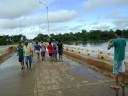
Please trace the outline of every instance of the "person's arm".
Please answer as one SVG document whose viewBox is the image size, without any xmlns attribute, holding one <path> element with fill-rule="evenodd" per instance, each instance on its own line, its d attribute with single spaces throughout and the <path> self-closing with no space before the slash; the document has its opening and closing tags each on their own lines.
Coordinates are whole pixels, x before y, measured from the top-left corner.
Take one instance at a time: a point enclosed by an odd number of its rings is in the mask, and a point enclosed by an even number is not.
<svg viewBox="0 0 128 96">
<path fill-rule="evenodd" d="M 109 49 L 107 50 L 111 49 L 111 46 L 112 48 L 114 43 L 112 38 L 109 42 L 107 49 Z"/>
<path fill-rule="evenodd" d="M 19 55 L 18 51 L 18 47 L 16 48 L 17 56 Z"/>
<path fill-rule="evenodd" d="M 35 49 L 31 46 L 30 45 L 32 55 L 33 57 L 34 50 Z"/>
<path fill-rule="evenodd" d="M 64 44 L 62 44 L 62 49 L 64 49 Z"/>
<path fill-rule="evenodd" d="M 44 44 L 44 48 L 46 51 L 46 46 Z"/>
<path fill-rule="evenodd" d="M 108 50 L 112 47 L 110 43 L 109 43 L 107 48 Z"/>
</svg>

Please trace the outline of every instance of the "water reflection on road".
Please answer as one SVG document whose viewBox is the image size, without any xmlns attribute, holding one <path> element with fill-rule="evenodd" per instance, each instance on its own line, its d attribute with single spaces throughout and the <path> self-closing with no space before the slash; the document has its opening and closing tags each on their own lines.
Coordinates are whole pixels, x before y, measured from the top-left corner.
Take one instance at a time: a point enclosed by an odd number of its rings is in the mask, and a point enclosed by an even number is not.
<svg viewBox="0 0 128 96">
<path fill-rule="evenodd" d="M 64 62 L 67 62 L 65 63 L 71 66 L 73 66 L 73 68 L 67 72 L 70 72 L 68 73 L 74 76 L 75 77 L 80 78 L 78 79 L 82 81 L 83 80 L 89 81 L 86 83 L 91 83 L 100 81 L 109 80 L 114 80 L 114 78 L 110 78 L 103 75 L 103 74 L 101 75 L 100 73 L 88 68 L 87 66 L 84 66 L 80 64 L 78 64 L 78 62 L 73 61 L 75 60 L 69 60 L 71 59 L 64 58 Z M 102 85 L 99 84 L 99 85 L 93 85 L 93 87 L 97 89 L 96 93 L 97 92 L 99 91 L 97 90 L 102 90 L 101 91 L 101 93 L 106 90 L 106 92 L 104 92 L 104 96 L 127 96 L 128 94 L 127 89 L 128 91 L 128 86 L 124 87 L 121 87 L 121 85 L 119 90 L 114 90 L 108 87 L 114 84 L 116 82 L 112 81 L 114 82 L 107 83 L 104 85 L 100 84 Z M 100 87 L 101 85 L 101 89 L 100 89 Z M 95 90 L 93 90 L 94 91 L 95 93 Z M 95 96 L 97 96 L 96 94 Z M 109 93 L 106 93 L 107 92 Z M 106 95 L 107 94 L 109 95 Z"/>
</svg>

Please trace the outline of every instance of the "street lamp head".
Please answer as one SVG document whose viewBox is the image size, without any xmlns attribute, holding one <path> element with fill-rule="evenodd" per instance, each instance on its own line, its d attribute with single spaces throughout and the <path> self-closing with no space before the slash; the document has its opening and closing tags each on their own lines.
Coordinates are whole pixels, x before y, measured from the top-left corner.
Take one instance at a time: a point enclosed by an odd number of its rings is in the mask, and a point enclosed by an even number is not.
<svg viewBox="0 0 128 96">
<path fill-rule="evenodd" d="M 50 37 L 49 27 L 49 23 L 48 12 L 48 8 L 47 4 L 43 3 L 44 2 L 39 1 L 39 3 L 45 5 L 47 10 L 47 17 L 48 29 L 48 33 Z"/>
<path fill-rule="evenodd" d="M 48 7 L 47 4 L 40 1 L 38 2 L 46 6 L 47 7 Z"/>
</svg>

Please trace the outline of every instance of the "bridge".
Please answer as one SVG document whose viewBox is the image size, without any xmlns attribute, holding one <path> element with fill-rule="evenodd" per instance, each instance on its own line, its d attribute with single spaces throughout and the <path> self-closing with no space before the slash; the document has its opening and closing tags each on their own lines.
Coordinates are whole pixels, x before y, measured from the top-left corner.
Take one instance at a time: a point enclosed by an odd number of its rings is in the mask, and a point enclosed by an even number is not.
<svg viewBox="0 0 128 96">
<path fill-rule="evenodd" d="M 0 96 L 127 96 L 128 94 L 128 87 L 121 87 L 121 85 L 119 90 L 114 90 L 110 89 L 110 86 L 114 84 L 114 79 L 111 70 L 112 65 L 113 53 L 112 51 L 103 50 L 99 50 L 82 47 L 73 46 L 65 45 L 64 50 L 64 55 L 63 62 L 50 62 L 49 59 L 48 55 L 46 52 L 46 57 L 44 61 L 37 61 L 33 56 L 33 59 L 32 70 L 26 70 L 28 69 L 21 70 L 17 55 L 14 51 L 14 47 L 6 48 L 0 51 L 0 58 L 1 62 L 0 67 Z M 127 59 L 126 58 L 125 63 L 127 63 Z M 3 60 L 6 59 L 5 61 Z"/>
</svg>

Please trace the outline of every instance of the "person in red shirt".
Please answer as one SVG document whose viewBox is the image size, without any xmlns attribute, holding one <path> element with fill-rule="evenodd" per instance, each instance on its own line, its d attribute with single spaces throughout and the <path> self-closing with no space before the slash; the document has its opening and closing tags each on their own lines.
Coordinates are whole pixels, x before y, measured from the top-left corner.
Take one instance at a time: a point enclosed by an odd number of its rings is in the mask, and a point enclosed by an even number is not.
<svg viewBox="0 0 128 96">
<path fill-rule="evenodd" d="M 51 42 L 49 42 L 49 45 L 47 47 L 50 58 L 51 61 L 53 61 L 53 48 Z"/>
</svg>

